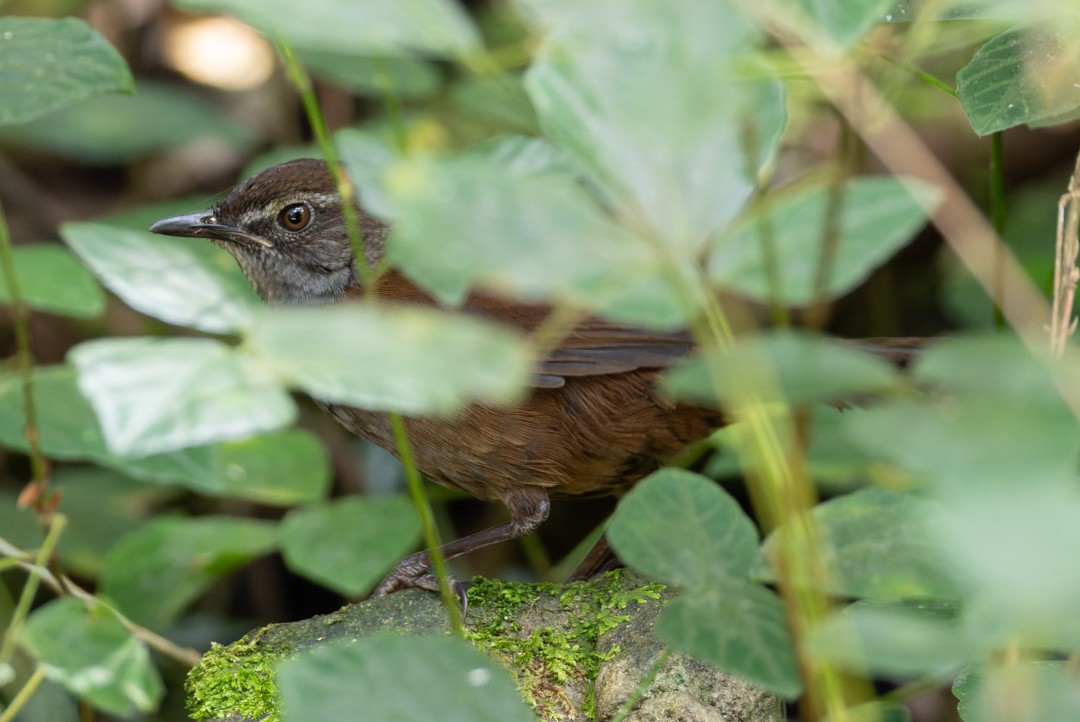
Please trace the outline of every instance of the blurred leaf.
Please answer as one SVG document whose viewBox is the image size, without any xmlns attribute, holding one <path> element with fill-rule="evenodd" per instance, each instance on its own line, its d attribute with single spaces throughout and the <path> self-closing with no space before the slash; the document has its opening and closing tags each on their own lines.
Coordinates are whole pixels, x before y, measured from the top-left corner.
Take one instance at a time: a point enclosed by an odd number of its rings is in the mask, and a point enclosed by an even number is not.
<svg viewBox="0 0 1080 722">
<path fill-rule="evenodd" d="M 215 106 L 192 92 L 141 81 L 136 95 L 130 97 L 112 96 L 98 97 L 38 118 L 30 123 L 0 128 L 0 142 L 13 147 L 40 149 L 64 155 L 88 164 L 125 164 L 151 154 L 179 148 L 194 142 L 212 140 L 234 150 L 245 150 L 255 141 L 244 127 L 225 118 Z"/>
<path fill-rule="evenodd" d="M 466 14 L 454 0 L 398 0 L 394 2 L 358 3 L 347 0 L 309 0 L 305 3 L 302 22 L 297 22 L 295 4 L 289 0 L 171 0 L 174 6 L 194 13 L 221 13 L 235 16 L 273 39 L 282 38 L 300 48 L 309 48 L 356 55 L 394 55 L 411 51 L 451 56 L 465 54 L 477 46 L 479 39 Z"/>
<path fill-rule="evenodd" d="M 1023 124 L 1036 125 L 1054 125 L 1080 115 L 1080 56 L 1075 39 L 1080 31 L 1080 18 L 1062 12 L 1058 17 L 1039 24 L 1019 26 L 997 36 L 982 46 L 968 64 L 957 73 L 957 92 L 961 105 L 973 128 L 981 136 Z"/>
<path fill-rule="evenodd" d="M 817 527 L 822 562 L 830 573 L 830 594 L 849 597 L 866 597 L 889 600 L 913 598 L 955 599 L 961 596 L 963 576 L 931 526 L 932 503 L 911 494 L 868 488 L 820 504 L 810 513 Z M 753 577 L 770 580 L 775 579 L 768 560 L 776 554 L 777 537 L 774 532 L 766 540 L 753 571 Z"/>
<path fill-rule="evenodd" d="M 783 697 L 792 698 L 799 694 L 801 686 L 781 601 L 771 591 L 748 583 L 731 580 L 716 585 L 707 591 L 684 594 L 672 600 L 662 612 L 655 628 L 658 637 L 679 650 L 761 686 Z"/>
<path fill-rule="evenodd" d="M 411 414 L 450 414 L 471 399 L 504 404 L 519 399 L 530 377 L 532 360 L 526 343 L 505 328 L 475 319 L 419 307 L 379 308 L 356 304 L 319 308 L 277 308 L 258 315 L 248 343 L 263 366 L 278 377 L 322 401 L 354 405 L 369 410 L 385 410 Z"/>
<path fill-rule="evenodd" d="M 1075 476 L 1070 474 L 1053 487 L 1043 482 L 1029 485 L 1023 477 L 1014 480 L 1011 487 L 982 486 L 977 478 L 970 480 L 967 489 L 950 490 L 944 503 L 928 519 L 930 527 L 968 580 L 970 591 L 963 620 L 969 637 L 978 641 L 986 651 L 1014 645 L 1042 649 L 1073 649 L 1080 646 L 1080 620 L 1069 611 L 1080 607 L 1080 581 L 1075 574 L 1075 549 L 1080 548 L 1080 492 L 1075 487 Z"/>
<path fill-rule="evenodd" d="M 370 131 L 349 128 L 339 131 L 334 137 L 341 159 L 356 187 L 362 205 L 366 211 L 384 219 L 389 218 L 390 209 L 383 186 L 383 176 L 387 170 L 400 156 L 391 144 Z"/>
<path fill-rule="evenodd" d="M 97 708 L 111 714 L 127 716 L 139 711 L 148 712 L 155 709 L 164 692 L 163 685 L 146 647 L 103 605 L 95 605 L 88 609 L 85 602 L 71 598 L 63 598 L 48 603 L 30 615 L 24 633 L 24 642 L 40 661 L 46 676 L 59 682 L 72 692 Z"/>
<path fill-rule="evenodd" d="M 249 325 L 253 308 L 258 307 L 258 301 L 245 278 L 236 269 L 235 261 L 226 253 L 199 239 L 179 239 L 94 223 L 66 223 L 61 228 L 61 234 L 66 242 L 102 280 L 108 288 L 137 310 L 173 324 L 189 326 L 216 333 L 230 332 Z"/>
<path fill-rule="evenodd" d="M 746 402 L 750 398 L 786 400 L 791 403 L 841 400 L 844 396 L 883 391 L 897 384 L 899 376 L 890 364 L 862 350 L 856 345 L 801 331 L 780 329 L 755 337 L 740 340 L 710 361 L 698 357 L 668 372 L 664 380 L 664 389 L 678 399 L 715 405 Z M 707 363 L 713 363 L 715 380 L 710 377 Z"/>
<path fill-rule="evenodd" d="M 874 25 L 885 19 L 885 14 L 894 4 L 896 0 L 799 0 L 799 3 L 812 21 L 816 23 L 830 38 L 843 47 L 848 48 L 857 41 Z"/>
<path fill-rule="evenodd" d="M 661 261 L 652 246 L 615 225 L 563 166 L 561 154 L 544 141 L 510 137 L 453 158 L 412 160 L 394 167 L 386 178 L 393 225 L 387 251 L 389 260 L 425 288 L 447 303 L 458 304 L 474 284 L 534 301 L 556 297 L 627 320 L 671 326 L 683 321 L 681 308 L 659 270 Z"/>
<path fill-rule="evenodd" d="M 1058 722 L 1074 718 L 1080 706 L 1080 688 L 1068 663 L 1060 661 L 1023 661 L 1016 663 L 989 668 L 973 666 L 957 677 L 951 690 L 958 700 L 958 714 L 964 722 L 1014 722 L 1021 719 L 1027 722 Z"/>
<path fill-rule="evenodd" d="M 60 510 L 69 518 L 70 522 L 59 542 L 58 552 L 66 570 L 74 572 L 85 578 L 95 578 L 99 573 L 107 553 L 119 540 L 144 524 L 160 505 L 183 492 L 178 487 L 156 486 L 134 480 L 116 471 L 89 466 L 62 466 L 53 472 L 53 487 L 63 495 Z"/>
<path fill-rule="evenodd" d="M 297 48 L 297 53 L 304 65 L 311 73 L 360 94 L 378 97 L 383 95 L 385 86 L 392 88 L 393 93 L 403 100 L 415 100 L 429 97 L 439 89 L 441 78 L 436 66 L 422 60 L 406 56 L 392 57 L 375 57 L 310 48 Z"/>
<path fill-rule="evenodd" d="M 354 641 L 331 643 L 283 662 L 277 672 L 285 722 L 302 722 L 353 718 L 361 708 L 365 722 L 429 722 L 435 713 L 440 722 L 527 722 L 534 719 L 506 670 L 463 640 L 440 636 L 379 635 Z"/>
<path fill-rule="evenodd" d="M 253 500 L 264 504 L 291 505 L 322 499 L 328 491 L 331 483 L 331 472 L 325 449 L 316 436 L 302 429 L 287 429 L 183 450 L 167 455 L 147 457 L 130 462 L 134 468 L 158 467 L 175 474 L 182 458 L 189 461 L 192 467 L 185 479 L 188 487 L 204 493 Z"/>
<path fill-rule="evenodd" d="M 885 16 L 885 20 L 891 22 L 909 22 L 917 20 L 920 11 L 927 7 L 934 9 L 934 14 L 924 18 L 939 20 L 961 20 L 970 19 L 1026 21 L 1031 19 L 1033 9 L 1041 7 L 1044 11 L 1049 8 L 1060 5 L 1057 0 L 944 0 L 931 3 L 926 0 L 896 0 L 893 7 Z"/>
<path fill-rule="evenodd" d="M 203 593 L 214 581 L 253 559 L 273 551 L 277 547 L 278 527 L 270 522 L 220 517 L 183 518 L 179 517 L 160 517 L 154 519 L 113 547 L 107 556 L 100 580 L 100 592 L 115 603 L 123 613 L 142 625 L 158 631 L 174 621 L 190 602 Z"/>
<path fill-rule="evenodd" d="M 981 650 L 971 648 L 956 620 L 956 608 L 910 603 L 873 602 L 861 600 L 827 618 L 809 633 L 808 648 L 819 658 L 829 660 L 856 674 L 892 679 L 949 680 Z"/>
<path fill-rule="evenodd" d="M 1068 169 L 1061 169 L 1042 180 L 1033 180 L 1008 193 L 1004 205 L 1008 209 L 1002 238 L 1032 280 L 1049 294 L 1052 285 L 1054 258 L 1047 250 L 1047 240 L 1055 237 L 1057 215 L 1046 210 L 1056 206 L 1068 182 Z M 965 329 L 992 331 L 995 324 L 993 303 L 988 294 L 951 250 L 942 248 L 937 265 L 942 269 L 944 280 L 941 297 L 951 318 Z"/>
<path fill-rule="evenodd" d="M 840 206 L 837 210 L 836 237 L 830 253 L 825 256 L 828 245 L 824 237 L 831 190 L 821 185 L 777 195 L 766 207 L 743 222 L 730 234 L 722 234 L 715 239 L 709 263 L 710 276 L 722 289 L 741 294 L 762 302 L 774 301 L 789 306 L 803 306 L 831 299 L 852 289 L 911 239 L 927 220 L 927 209 L 936 205 L 941 195 L 936 189 L 922 181 L 889 177 L 862 177 L 849 180 L 840 187 Z M 765 238 L 770 238 L 774 250 L 777 298 L 773 299 L 763 245 Z M 827 274 L 821 277 L 821 265 L 828 258 Z"/>
<path fill-rule="evenodd" d="M 264 376 L 244 355 L 213 339 L 181 338 L 109 338 L 85 342 L 71 350 L 69 357 L 78 370 L 79 388 L 95 408 L 107 445 L 112 453 L 137 456 L 173 450 L 224 439 L 239 438 L 288 425 L 297 413 L 290 396 L 273 380 Z"/>
<path fill-rule="evenodd" d="M 659 470 L 640 482 L 622 499 L 606 530 L 609 542 L 622 561 L 646 575 L 662 581 L 693 589 L 705 588 L 725 580 L 745 578 L 757 553 L 757 529 L 735 501 L 714 481 L 685 470 L 667 468 Z"/>
<path fill-rule="evenodd" d="M 452 100 L 457 107 L 474 117 L 488 121 L 517 132 L 539 135 L 540 129 L 536 111 L 519 77 L 515 75 L 504 74 L 496 76 L 468 76 L 452 86 Z"/>
<path fill-rule="evenodd" d="M 81 20 L 74 18 L 53 19 L 18 17 L 2 17 L 0 21 L 0 95 L 4 100 L 0 107 L 0 125 L 26 123 L 44 114 L 104 92 L 133 92 L 134 88 L 130 71 L 122 57 L 103 37 Z"/>
<path fill-rule="evenodd" d="M 176 483 L 199 492 L 248 499 L 270 504 L 292 504 L 323 498 L 329 484 L 329 470 L 323 448 L 309 432 L 293 429 L 243 439 L 181 449 L 177 451 L 138 458 L 119 457 L 107 451 L 94 410 L 78 390 L 75 369 L 68 365 L 36 367 L 33 377 L 39 433 L 44 453 L 51 458 L 70 460 L 91 460 L 136 478 L 161 483 Z M 0 375 L 0 445 L 23 452 L 27 450 L 20 377 L 16 374 Z"/>
<path fill-rule="evenodd" d="M 941 341 L 924 351 L 912 371 L 917 380 L 960 394 L 947 406 L 903 400 L 879 405 L 849 423 L 850 437 L 868 451 L 942 490 L 950 488 L 962 494 L 973 493 L 973 484 L 1014 488 L 1021 478 L 1027 486 L 1044 483 L 1055 485 L 1074 472 L 1080 453 L 1080 424 L 1060 395 L 1058 384 L 1067 390 L 1080 387 L 1076 360 L 1050 362 L 1033 357 L 1016 339 L 990 337 Z"/>
<path fill-rule="evenodd" d="M 414 549 L 420 538 L 420 521 L 410 500 L 404 496 L 352 497 L 319 504 L 311 504 L 291 512 L 285 518 L 282 528 L 282 549 L 285 561 L 291 570 L 347 596 L 354 596 L 370 590 L 401 558 Z"/>
<path fill-rule="evenodd" d="M 33 391 L 38 423 L 38 437 L 45 455 L 57 459 L 85 459 L 102 460 L 108 456 L 93 410 L 77 389 L 74 369 L 67 365 L 36 367 L 33 373 Z M 7 448 L 25 452 L 28 448 L 25 436 L 25 420 L 21 373 L 0 374 L 0 443 Z"/>
<path fill-rule="evenodd" d="M 32 308 L 57 314 L 83 318 L 94 318 L 101 315 L 105 307 L 105 295 L 91 274 L 62 245 L 41 243 L 29 246 L 21 246 L 13 249 L 15 267 L 22 298 Z M 0 303 L 10 303 L 10 294 L 5 280 L 0 277 Z"/>
<path fill-rule="evenodd" d="M 750 196 L 758 169 L 772 158 L 785 118 L 783 85 L 776 81 L 751 80 L 767 76 L 752 56 L 760 36 L 732 2 L 668 2 L 664 0 L 596 0 L 585 3 L 555 3 L 533 0 L 525 3 L 544 39 L 539 55 L 526 74 L 526 84 L 546 135 L 572 154 L 580 168 L 614 208 L 616 215 L 676 249 L 679 260 L 695 258 L 709 235 L 732 220 Z"/>
</svg>

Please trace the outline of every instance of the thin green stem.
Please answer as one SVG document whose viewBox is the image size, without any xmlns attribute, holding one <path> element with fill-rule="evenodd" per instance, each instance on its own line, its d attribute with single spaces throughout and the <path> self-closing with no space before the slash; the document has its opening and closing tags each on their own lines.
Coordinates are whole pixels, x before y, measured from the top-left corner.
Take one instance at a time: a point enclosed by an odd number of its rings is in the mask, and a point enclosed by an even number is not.
<svg viewBox="0 0 1080 722">
<path fill-rule="evenodd" d="M 394 435 L 399 457 L 404 466 L 410 495 L 420 517 L 423 536 L 439 586 L 441 595 L 450 617 L 452 631 L 459 637 L 464 637 L 463 621 L 457 599 L 451 585 L 433 512 L 415 461 L 411 445 L 403 419 L 398 413 L 388 413 Z"/>
<path fill-rule="evenodd" d="M 647 692 L 670 657 L 671 649 L 665 646 L 652 665 L 647 673 L 633 690 L 611 719 L 611 722 L 623 722 L 639 701 L 643 695 Z"/>
<path fill-rule="evenodd" d="M 354 186 L 348 176 L 343 172 L 315 91 L 309 75 L 303 67 L 292 48 L 286 41 L 279 39 L 276 43 L 289 75 L 300 94 L 305 112 L 336 185 L 341 202 L 341 208 L 348 236 L 352 245 L 358 271 L 365 296 L 373 299 L 375 277 L 372 263 L 367 254 L 355 201 L 356 195 Z"/>
<path fill-rule="evenodd" d="M 12 700 L 9 706 L 0 713 L 0 722 L 13 722 L 16 716 L 19 712 L 32 697 L 45 678 L 43 668 L 39 663 L 27 681 Z"/>
<path fill-rule="evenodd" d="M 931 86 L 943 91 L 955 98 L 957 95 L 956 89 L 943 80 L 924 70 L 910 63 L 894 59 L 887 56 L 880 56 L 886 61 L 904 70 L 920 80 Z"/>
<path fill-rule="evenodd" d="M 1003 236 L 1006 220 L 1006 206 L 1004 188 L 1004 150 L 1003 133 L 999 131 L 991 135 L 990 180 L 990 199 L 991 223 L 999 238 Z M 1004 278 L 1005 274 L 1003 253 L 999 247 L 994 259 L 994 286 L 993 291 L 995 328 L 1001 330 L 1005 328 L 1005 321 L 1002 309 L 1006 292 Z"/>
<path fill-rule="evenodd" d="M 41 574 L 31 571 L 22 590 L 0 648 L 0 664 L 9 664 L 14 654 L 17 640 L 41 582 Z M 67 519 L 61 514 L 52 514 L 49 519 L 48 531 L 42 545 L 35 558 L 35 567 L 41 569 L 45 568 L 67 523 Z"/>
<path fill-rule="evenodd" d="M 0 204 L 0 264 L 3 268 L 3 277 L 8 288 L 13 314 L 13 323 L 16 346 L 16 356 L 22 381 L 23 404 L 25 419 L 24 434 L 28 444 L 32 476 L 31 483 L 39 485 L 37 500 L 43 500 L 48 480 L 48 465 L 40 444 L 36 408 L 33 390 L 33 361 L 30 348 L 29 325 L 29 311 L 21 292 L 15 265 L 9 232 L 3 208 Z"/>
</svg>

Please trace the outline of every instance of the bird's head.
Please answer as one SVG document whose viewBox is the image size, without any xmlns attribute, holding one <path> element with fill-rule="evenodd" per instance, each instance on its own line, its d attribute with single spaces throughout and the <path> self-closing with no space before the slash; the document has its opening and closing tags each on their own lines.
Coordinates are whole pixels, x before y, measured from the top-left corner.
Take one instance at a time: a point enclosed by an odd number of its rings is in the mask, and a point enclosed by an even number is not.
<svg viewBox="0 0 1080 722">
<path fill-rule="evenodd" d="M 268 303 L 311 305 L 331 303 L 343 297 L 349 287 L 359 284 L 338 191 L 324 161 L 311 159 L 301 159 L 277 165 L 247 179 L 233 188 L 221 203 L 205 211 L 160 220 L 150 227 L 151 232 L 171 236 L 208 238 L 234 256 L 260 296 Z M 381 258 L 387 232 L 385 225 L 361 212 L 359 216 L 368 264 L 374 266 Z"/>
</svg>

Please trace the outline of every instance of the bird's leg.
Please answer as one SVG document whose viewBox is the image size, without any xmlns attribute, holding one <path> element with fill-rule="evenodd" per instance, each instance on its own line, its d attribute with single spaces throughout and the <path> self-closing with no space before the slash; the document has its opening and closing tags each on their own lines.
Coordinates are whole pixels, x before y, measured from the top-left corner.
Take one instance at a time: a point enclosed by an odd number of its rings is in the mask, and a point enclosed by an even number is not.
<svg viewBox="0 0 1080 722">
<path fill-rule="evenodd" d="M 546 492 L 542 487 L 518 487 L 505 501 L 512 515 L 509 522 L 474 533 L 443 545 L 440 550 L 445 560 L 452 559 L 489 545 L 517 538 L 533 532 L 547 518 L 551 505 Z M 439 590 L 438 580 L 428 572 L 431 566 L 431 557 L 427 549 L 403 558 L 379 585 L 371 596 L 378 597 L 403 588 L 414 587 L 435 591 Z M 463 586 L 456 580 L 452 580 L 453 586 L 465 605 L 467 601 Z"/>
</svg>

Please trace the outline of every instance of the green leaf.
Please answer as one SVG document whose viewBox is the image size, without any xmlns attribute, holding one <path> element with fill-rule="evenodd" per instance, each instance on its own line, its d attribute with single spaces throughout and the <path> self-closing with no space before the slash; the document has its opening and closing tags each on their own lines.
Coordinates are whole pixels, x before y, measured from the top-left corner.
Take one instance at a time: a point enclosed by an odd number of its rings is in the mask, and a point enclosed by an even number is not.
<svg viewBox="0 0 1080 722">
<path fill-rule="evenodd" d="M 720 581 L 745 577 L 757 552 L 757 529 L 735 501 L 712 480 L 687 471 L 676 469 L 661 469 L 640 482 L 622 499 L 607 529 L 608 540 L 622 561 L 652 578 L 693 589 L 707 587 Z"/>
<path fill-rule="evenodd" d="M 280 431 L 183 450 L 169 455 L 146 457 L 131 462 L 131 466 L 138 468 L 153 464 L 160 459 L 166 473 L 180 467 L 179 460 L 185 457 L 194 467 L 185 478 L 188 487 L 204 493 L 247 499 L 266 504 L 291 505 L 322 499 L 330 489 L 331 471 L 326 451 L 319 439 L 309 432 L 301 429 L 286 429 Z M 198 468 L 201 473 L 192 473 Z"/>
<path fill-rule="evenodd" d="M 320 443 L 308 432 L 292 429 L 234 441 L 226 441 L 138 458 L 118 456 L 108 451 L 92 407 L 78 390 L 75 368 L 61 365 L 35 368 L 33 379 L 40 440 L 46 456 L 67 460 L 91 460 L 136 478 L 161 483 L 176 483 L 202 493 L 243 498 L 270 504 L 293 504 L 319 499 L 325 495 L 330 479 L 327 459 Z M 20 375 L 16 374 L 0 375 L 0 445 L 23 452 L 27 450 Z"/>
<path fill-rule="evenodd" d="M 799 3 L 812 21 L 816 23 L 829 38 L 845 48 L 849 47 L 857 41 L 874 25 L 885 19 L 886 11 L 895 4 L 895 0 L 799 0 Z"/>
<path fill-rule="evenodd" d="M 951 689 L 958 700 L 958 712 L 963 722 L 1015 722 L 1020 714 L 1026 722 L 1057 722 L 1074 718 L 1080 706 L 1080 687 L 1067 663 L 1060 661 L 1024 661 L 990 668 L 973 666 L 957 677 Z"/>
<path fill-rule="evenodd" d="M 389 261 L 449 305 L 459 303 L 471 287 L 480 286 L 532 300 L 559 298 L 627 320 L 672 325 L 683 320 L 680 306 L 660 273 L 663 261 L 649 243 L 626 232 L 611 220 L 566 169 L 564 157 L 547 142 L 510 137 L 453 158 L 411 160 L 391 168 L 386 183 L 393 227 L 387 250 Z"/>
<path fill-rule="evenodd" d="M 781 601 L 770 591 L 752 584 L 731 580 L 706 591 L 687 593 L 672 600 L 660 615 L 655 630 L 658 637 L 674 647 L 706 662 L 761 686 L 783 697 L 792 698 L 798 695 L 801 686 Z"/>
<path fill-rule="evenodd" d="M 963 590 L 963 576 L 930 524 L 933 504 L 912 494 L 868 488 L 819 504 L 811 512 L 819 538 L 821 559 L 830 573 L 829 593 L 841 596 L 893 600 L 913 598 L 958 598 Z M 754 569 L 754 577 L 773 579 L 767 560 L 774 556 L 778 540 L 775 533 L 767 538 Z"/>
<path fill-rule="evenodd" d="M 455 83 L 451 89 L 453 104 L 459 109 L 473 118 L 492 124 L 497 128 L 539 136 L 541 131 L 535 109 L 518 75 L 505 73 L 497 76 L 468 76 Z"/>
<path fill-rule="evenodd" d="M 23 641 L 40 661 L 47 677 L 57 681 L 77 696 L 103 711 L 114 715 L 127 716 L 139 711 L 149 712 L 155 709 L 164 692 L 164 688 L 146 646 L 140 641 L 103 605 L 95 604 L 88 609 L 86 602 L 70 598 L 62 598 L 48 603 L 34 612 L 27 621 Z"/>
<path fill-rule="evenodd" d="M 365 409 L 395 411 L 407 414 L 449 414 L 471 399 L 504 404 L 519 399 L 529 378 L 532 361 L 529 350 L 522 340 L 504 328 L 474 319 L 423 308 L 379 308 L 358 304 L 319 308 L 276 308 L 258 315 L 249 342 L 262 365 L 281 379 L 323 401 L 355 405 Z"/>
<path fill-rule="evenodd" d="M 48 112 L 104 92 L 133 92 L 133 82 L 130 71 L 120 54 L 99 34 L 81 20 L 73 18 L 54 19 L 14 17 L 2 17 L 0 21 L 0 97 L 5 98 L 0 108 L 0 126 L 28 122 Z"/>
<path fill-rule="evenodd" d="M 1080 53 L 1074 40 L 1080 32 L 1080 18 L 1063 13 L 1052 20 L 1013 28 L 985 43 L 968 64 L 957 73 L 957 92 L 961 105 L 973 128 L 981 136 L 1023 124 L 1036 125 L 1052 125 L 1074 118 L 1080 113 Z"/>
<path fill-rule="evenodd" d="M 849 427 L 850 436 L 867 450 L 942 488 L 952 488 L 961 493 L 974 493 L 975 479 L 980 488 L 995 484 L 1011 490 L 1021 478 L 1028 487 L 1043 482 L 1056 486 L 1064 476 L 1074 473 L 1080 454 L 1080 424 L 1058 391 L 1080 386 L 1076 360 L 1053 361 L 1032 356 L 1015 338 L 972 338 L 944 340 L 925 350 L 912 371 L 918 381 L 952 392 L 957 399 L 947 408 L 903 400 L 874 407 Z"/>
<path fill-rule="evenodd" d="M 923 604 L 873 602 L 862 600 L 827 618 L 811 631 L 807 642 L 809 650 L 817 656 L 858 674 L 890 679 L 951 680 L 969 660 L 977 657 L 981 650 L 968 643 L 956 618 L 956 608 Z"/>
<path fill-rule="evenodd" d="M 783 86 L 776 80 L 750 80 L 765 76 L 753 54 L 760 38 L 756 29 L 731 2 L 666 2 L 662 0 L 596 0 L 586 3 L 526 2 L 544 39 L 538 57 L 526 73 L 526 85 L 546 135 L 569 152 L 618 217 L 674 248 L 682 261 L 697 257 L 709 234 L 730 222 L 750 197 L 758 170 L 773 156 L 785 118 Z"/>
<path fill-rule="evenodd" d="M 381 635 L 350 642 L 331 643 L 284 662 L 277 671 L 285 722 L 306 722 L 313 720 L 349 719 L 362 709 L 364 722 L 429 722 L 435 713 L 440 722 L 528 722 L 534 719 L 505 669 L 462 640 L 452 637 Z"/>
<path fill-rule="evenodd" d="M 730 235 L 716 236 L 708 264 L 710 276 L 722 289 L 764 302 L 774 301 L 789 306 L 803 306 L 831 299 L 852 289 L 911 239 L 926 221 L 928 211 L 935 207 L 941 194 L 922 181 L 889 177 L 854 178 L 839 187 L 835 237 L 831 245 L 824 239 L 830 202 L 830 190 L 820 185 L 778 195 L 768 205 L 740 224 Z M 774 299 L 763 244 L 768 238 L 772 244 L 776 286 Z M 823 273 L 822 264 L 827 258 L 828 264 Z"/>
<path fill-rule="evenodd" d="M 398 0 L 394 2 L 358 3 L 347 0 L 310 0 L 305 3 L 302 22 L 297 22 L 295 5 L 289 0 L 172 0 L 175 7 L 195 13 L 216 13 L 233 15 L 274 39 L 283 38 L 299 48 L 309 48 L 355 55 L 389 55 L 418 52 L 448 56 L 463 55 L 478 46 L 479 37 L 461 7 L 452 0 Z"/>
<path fill-rule="evenodd" d="M 890 364 L 863 351 L 855 344 L 842 342 L 801 331 L 779 330 L 736 342 L 730 349 L 710 360 L 695 358 L 667 373 L 664 380 L 664 389 L 676 398 L 699 403 L 716 404 L 741 403 L 753 398 L 786 400 L 792 403 L 839 400 L 846 396 L 883 391 L 898 384 L 898 374 Z M 710 376 L 708 364 L 713 364 L 714 373 Z"/>
<path fill-rule="evenodd" d="M 193 338 L 114 338 L 84 342 L 68 353 L 79 374 L 79 387 L 96 411 L 108 447 L 111 453 L 136 456 L 169 451 L 224 439 L 240 438 L 288 425 L 296 414 L 295 404 L 277 382 L 264 376 L 247 358 L 217 340 Z"/>
<path fill-rule="evenodd" d="M 32 308 L 57 314 L 81 318 L 95 318 L 103 313 L 105 306 L 105 295 L 91 274 L 64 247 L 54 244 L 36 244 L 31 246 L 21 246 L 13 249 L 16 273 L 23 300 Z M 11 297 L 5 280 L 0 277 L 0 303 L 10 303 Z"/>
<path fill-rule="evenodd" d="M 60 230 L 65 241 L 109 288 L 133 308 L 167 322 L 217 333 L 231 332 L 250 325 L 253 309 L 259 305 L 250 285 L 237 270 L 235 262 L 226 252 L 198 239 L 177 239 L 95 223 L 65 223 Z"/>
<path fill-rule="evenodd" d="M 434 65 L 419 59 L 408 57 L 376 57 L 329 51 L 315 48 L 298 48 L 297 53 L 306 68 L 313 74 L 360 94 L 381 98 L 385 86 L 391 87 L 396 95 L 404 100 L 416 100 L 428 97 L 437 92 L 442 78 Z"/>
<path fill-rule="evenodd" d="M 83 459 L 102 460 L 108 457 L 94 412 L 76 386 L 74 369 L 67 365 L 36 367 L 32 375 L 33 391 L 38 424 L 38 437 L 45 455 L 59 460 Z M 0 444 L 7 448 L 25 452 L 28 448 L 25 436 L 25 419 L 21 373 L 7 373 L 0 376 Z"/>
<path fill-rule="evenodd" d="M 404 496 L 352 497 L 321 504 L 313 504 L 290 512 L 285 518 L 282 529 L 283 558 L 290 569 L 347 596 L 354 596 L 370 590 L 403 556 L 414 549 L 420 537 L 420 522 L 412 503 Z"/>
<path fill-rule="evenodd" d="M 109 550 L 125 536 L 145 524 L 148 517 L 164 504 L 183 493 L 179 487 L 150 485 L 133 479 L 113 470 L 84 465 L 63 465 L 53 472 L 53 487 L 60 492 L 62 501 L 60 511 L 68 517 L 69 523 L 58 545 L 58 552 L 66 570 L 88 579 L 97 577 Z"/>
<path fill-rule="evenodd" d="M 247 129 L 227 118 L 211 103 L 193 92 L 141 81 L 135 96 L 103 96 L 36 118 L 33 122 L 0 128 L 0 142 L 18 148 L 35 148 L 61 154 L 89 164 L 126 164 L 148 155 L 184 147 L 197 141 L 211 143 L 225 151 L 244 151 L 256 140 Z"/>
<path fill-rule="evenodd" d="M 101 594 L 114 601 L 123 613 L 144 626 L 159 630 L 174 621 L 190 602 L 203 593 L 214 581 L 255 558 L 273 551 L 277 547 L 278 530 L 275 524 L 262 521 L 216 517 L 187 518 L 161 517 L 151 521 L 112 548 L 105 561 L 100 580 Z"/>
</svg>

